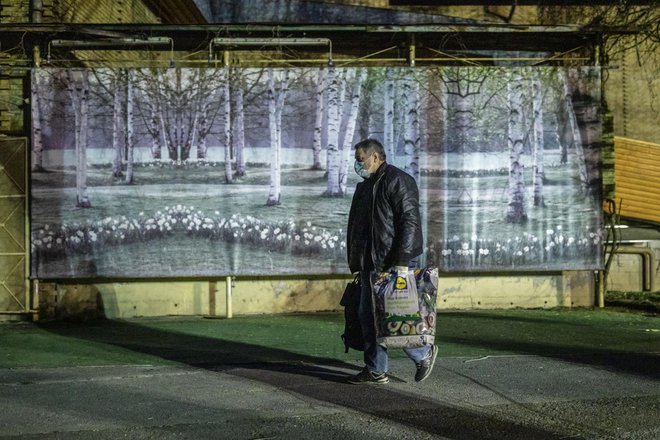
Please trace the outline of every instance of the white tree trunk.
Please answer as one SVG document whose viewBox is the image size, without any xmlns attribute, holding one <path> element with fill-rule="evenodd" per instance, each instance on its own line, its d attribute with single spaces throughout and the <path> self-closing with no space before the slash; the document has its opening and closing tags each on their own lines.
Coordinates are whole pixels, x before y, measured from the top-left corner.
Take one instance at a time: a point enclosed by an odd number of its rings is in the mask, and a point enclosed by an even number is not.
<svg viewBox="0 0 660 440">
<path fill-rule="evenodd" d="M 419 181 L 419 149 L 420 143 L 419 134 L 418 105 L 419 85 L 413 76 L 413 72 L 409 70 L 404 83 L 404 97 L 405 101 L 404 124 L 404 137 L 405 171 Z"/>
<path fill-rule="evenodd" d="M 367 76 L 367 71 L 364 69 L 358 69 L 352 91 L 350 107 L 345 131 L 342 149 L 342 158 L 339 173 L 339 191 L 342 195 L 346 194 L 349 165 L 351 163 L 353 139 L 359 111 L 360 99 L 362 92 L 362 87 Z"/>
<path fill-rule="evenodd" d="M 395 152 L 394 129 L 394 112 L 395 92 L 396 90 L 395 85 L 393 68 L 389 67 L 385 69 L 384 94 L 384 113 L 383 117 L 384 123 L 383 143 L 385 152 L 390 162 L 394 162 Z"/>
<path fill-rule="evenodd" d="M 185 147 L 183 151 L 183 155 L 182 159 L 186 160 L 190 158 L 190 152 L 192 148 L 198 140 L 199 128 L 199 122 L 201 115 L 200 116 L 201 111 L 199 106 L 195 106 L 193 110 L 193 118 L 192 122 L 190 126 L 189 134 L 185 143 Z"/>
<path fill-rule="evenodd" d="M 338 106 L 338 118 L 339 124 L 338 128 L 339 134 L 338 143 L 338 147 L 340 150 L 344 142 L 345 134 L 345 113 L 346 93 L 351 75 L 347 69 L 340 69 L 338 73 L 337 78 L 339 89 L 337 102 Z M 341 155 L 338 160 L 341 164 Z"/>
<path fill-rule="evenodd" d="M 207 117 L 208 109 L 206 104 L 200 111 L 200 115 L 198 125 L 198 132 L 197 155 L 197 159 L 205 159 L 207 155 L 207 145 L 206 138 L 208 134 L 208 124 Z"/>
<path fill-rule="evenodd" d="M 280 159 L 279 154 L 276 117 L 276 104 L 275 83 L 274 74 L 272 69 L 268 69 L 268 113 L 269 127 L 270 149 L 271 150 L 270 185 L 268 198 L 266 204 L 270 206 L 279 204 L 280 195 L 279 193 L 280 189 L 277 185 L 277 176 L 280 171 Z"/>
<path fill-rule="evenodd" d="M 238 84 L 240 85 L 236 88 L 235 101 L 236 106 L 235 111 L 236 116 L 235 127 L 235 136 L 234 136 L 236 147 L 236 165 L 237 169 L 236 172 L 237 176 L 244 176 L 246 173 L 245 142 L 244 113 L 244 97 L 243 84 Z"/>
<path fill-rule="evenodd" d="M 230 79 L 228 70 L 225 68 L 224 86 L 223 90 L 224 90 L 223 96 L 224 102 L 224 157 L 225 183 L 233 183 L 231 149 L 232 148 L 231 141 L 231 100 Z"/>
<path fill-rule="evenodd" d="M 522 162 L 524 130 L 522 126 L 523 117 L 522 117 L 524 97 L 523 94 L 523 77 L 520 69 L 516 69 L 509 73 L 507 83 L 508 103 L 509 121 L 508 126 L 509 170 L 509 199 L 506 217 L 507 222 L 519 224 L 526 222 L 527 218 L 525 203 L 524 173 L 524 168 Z"/>
<path fill-rule="evenodd" d="M 152 138 L 151 157 L 155 160 L 159 162 L 162 156 L 161 145 L 160 141 L 161 137 L 159 127 L 159 121 L 158 116 L 155 109 L 153 105 L 151 107 L 151 117 L 149 121 L 149 130 L 152 134 Z"/>
<path fill-rule="evenodd" d="M 199 123 L 205 102 L 209 98 L 208 79 L 204 70 L 197 70 L 193 75 L 188 77 L 189 85 L 188 84 L 189 93 L 187 93 L 188 99 L 185 108 L 189 108 L 188 113 L 188 129 L 186 132 L 186 137 L 182 154 L 182 160 L 188 160 L 192 149 L 198 141 L 199 131 Z M 192 113 L 192 119 L 189 118 Z"/>
<path fill-rule="evenodd" d="M 328 157 L 327 178 L 327 188 L 325 192 L 325 196 L 335 196 L 340 194 L 338 177 L 339 161 L 339 153 L 338 149 L 339 137 L 339 132 L 341 120 L 339 118 L 338 85 L 334 67 L 328 68 L 328 100 L 327 104 L 328 108 L 328 118 L 327 153 Z"/>
<path fill-rule="evenodd" d="M 313 161 L 312 170 L 318 170 L 322 169 L 321 160 L 320 158 L 322 149 L 323 117 L 325 108 L 324 105 L 324 96 L 326 71 L 323 69 L 319 69 L 317 81 L 316 94 L 316 108 L 314 132 L 313 143 Z"/>
<path fill-rule="evenodd" d="M 122 132 L 122 121 L 121 121 L 123 113 L 122 104 L 122 92 L 124 89 L 122 85 L 122 69 L 117 69 L 113 71 L 114 73 L 114 78 L 113 121 L 113 149 L 114 153 L 112 173 L 113 177 L 117 178 L 122 177 L 123 145 L 121 141 L 123 133 Z"/>
<path fill-rule="evenodd" d="M 128 184 L 133 184 L 134 180 L 134 174 L 133 170 L 134 160 L 134 116 L 133 111 L 134 103 L 133 82 L 131 72 L 129 69 L 126 73 L 126 121 L 126 133 L 127 163 L 125 181 Z"/>
<path fill-rule="evenodd" d="M 544 206 L 543 188 L 544 174 L 544 124 L 543 101 L 543 93 L 544 93 L 538 72 L 535 71 L 532 83 L 533 97 L 533 115 L 534 119 L 533 126 L 533 169 L 534 175 L 533 179 L 534 193 L 533 200 L 534 206 L 540 207 Z"/>
<path fill-rule="evenodd" d="M 175 105 L 174 103 L 175 111 L 175 136 L 176 160 L 177 164 L 180 164 L 182 160 L 183 141 L 184 131 L 184 126 L 182 109 L 183 105 L 182 101 L 183 89 L 182 91 L 181 68 L 176 67 L 175 70 Z"/>
<path fill-rule="evenodd" d="M 290 70 L 286 69 L 284 76 L 281 80 L 277 91 L 276 112 L 275 118 L 276 126 L 277 147 L 278 155 L 278 164 L 277 171 L 275 174 L 275 181 L 274 185 L 277 190 L 277 204 L 281 204 L 281 159 L 282 137 L 282 114 L 284 107 L 286 95 L 288 90 Z"/>
<path fill-rule="evenodd" d="M 31 95 L 32 117 L 32 171 L 38 172 L 43 170 L 43 144 L 42 129 L 41 106 L 39 79 L 37 73 L 37 69 L 32 69 L 31 75 L 32 85 Z"/>
<path fill-rule="evenodd" d="M 290 71 L 288 69 L 283 72 L 278 72 L 271 68 L 268 71 L 268 104 L 269 128 L 271 148 L 271 169 L 269 195 L 266 204 L 269 206 L 279 205 L 281 202 L 281 159 L 282 137 L 282 126 L 281 121 L 288 87 Z"/>
<path fill-rule="evenodd" d="M 164 79 L 162 72 L 158 71 L 157 80 L 155 87 L 155 100 L 156 110 L 160 126 L 160 130 L 164 147 L 166 148 L 170 160 L 177 160 L 176 155 L 176 150 L 173 146 L 173 140 L 167 127 L 165 111 L 163 100 L 164 100 L 164 94 L 161 88 L 161 84 L 164 84 Z"/>
<path fill-rule="evenodd" d="M 87 162 L 86 158 L 87 138 L 88 98 L 89 94 L 88 85 L 88 70 L 72 70 L 69 76 L 68 87 L 74 112 L 75 126 L 76 177 L 76 187 L 77 207 L 87 208 L 92 206 L 88 197 L 86 180 L 87 174 Z"/>
</svg>

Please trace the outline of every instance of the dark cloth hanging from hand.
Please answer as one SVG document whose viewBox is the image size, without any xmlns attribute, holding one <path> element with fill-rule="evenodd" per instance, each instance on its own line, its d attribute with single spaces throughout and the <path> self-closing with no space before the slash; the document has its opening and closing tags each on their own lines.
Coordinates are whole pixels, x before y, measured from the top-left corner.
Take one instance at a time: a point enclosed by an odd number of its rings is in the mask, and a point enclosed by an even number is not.
<svg viewBox="0 0 660 440">
<path fill-rule="evenodd" d="M 341 336 L 345 346 L 345 352 L 348 353 L 349 348 L 360 351 L 364 351 L 364 344 L 360 322 L 358 316 L 358 310 L 360 302 L 361 287 L 359 272 L 353 281 L 347 283 L 345 290 L 339 305 L 344 306 L 345 327 L 344 332 Z"/>
</svg>

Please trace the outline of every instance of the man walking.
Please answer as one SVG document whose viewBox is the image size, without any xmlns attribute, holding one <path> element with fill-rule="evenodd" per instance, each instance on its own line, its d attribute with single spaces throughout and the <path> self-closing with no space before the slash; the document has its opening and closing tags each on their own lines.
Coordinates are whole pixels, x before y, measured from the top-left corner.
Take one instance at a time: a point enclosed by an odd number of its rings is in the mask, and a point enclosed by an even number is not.
<svg viewBox="0 0 660 440">
<path fill-rule="evenodd" d="M 361 294 L 358 312 L 364 340 L 364 358 L 365 366 L 361 372 L 346 379 L 352 384 L 389 382 L 387 348 L 377 343 L 374 318 L 370 276 L 371 271 L 381 272 L 391 271 L 405 277 L 409 267 L 415 267 L 414 259 L 422 253 L 423 243 L 419 207 L 419 191 L 414 178 L 400 169 L 386 162 L 386 156 L 382 144 L 374 139 L 366 139 L 355 145 L 355 172 L 365 180 L 357 184 L 350 209 L 347 232 L 347 244 L 348 262 L 351 272 L 360 272 Z M 415 362 L 416 368 L 415 380 L 419 382 L 427 378 L 432 371 L 437 353 L 436 345 L 428 345 L 417 348 L 403 348 L 407 355 Z"/>
</svg>

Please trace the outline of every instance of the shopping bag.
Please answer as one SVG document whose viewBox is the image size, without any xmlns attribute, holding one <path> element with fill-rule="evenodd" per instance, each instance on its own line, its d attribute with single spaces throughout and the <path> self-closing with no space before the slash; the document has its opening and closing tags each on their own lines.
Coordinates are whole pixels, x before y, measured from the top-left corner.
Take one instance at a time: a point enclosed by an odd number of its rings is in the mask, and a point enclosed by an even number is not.
<svg viewBox="0 0 660 440">
<path fill-rule="evenodd" d="M 395 273 L 377 273 L 373 272 L 371 276 L 377 339 L 378 343 L 390 347 L 419 347 L 430 344 L 434 344 L 435 333 L 438 278 L 438 269 L 428 267 L 423 269 L 409 270 L 405 277 L 399 276 Z"/>
<path fill-rule="evenodd" d="M 345 347 L 345 352 L 348 353 L 349 348 L 360 351 L 364 351 L 364 342 L 362 334 L 361 326 L 358 315 L 361 291 L 360 275 L 358 273 L 353 280 L 347 284 L 339 304 L 344 307 L 344 311 L 345 323 L 344 332 L 341 336 Z"/>
</svg>

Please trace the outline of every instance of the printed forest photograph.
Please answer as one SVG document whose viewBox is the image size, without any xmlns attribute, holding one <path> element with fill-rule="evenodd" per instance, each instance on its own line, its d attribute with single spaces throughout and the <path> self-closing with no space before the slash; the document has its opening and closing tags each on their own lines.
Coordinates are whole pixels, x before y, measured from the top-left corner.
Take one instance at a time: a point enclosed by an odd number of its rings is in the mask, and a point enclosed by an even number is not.
<svg viewBox="0 0 660 440">
<path fill-rule="evenodd" d="M 420 264 L 448 272 L 591 269 L 601 267 L 602 225 L 600 201 L 601 78 L 599 69 L 544 66 L 342 67 L 327 66 L 322 68 L 182 68 L 156 69 L 86 68 L 38 68 L 32 70 L 31 277 L 39 278 L 187 277 L 237 275 L 348 274 L 346 259 L 346 223 L 355 185 L 362 179 L 354 171 L 354 144 L 371 137 L 382 142 L 389 162 L 413 176 L 419 185 L 425 248 Z"/>
</svg>

